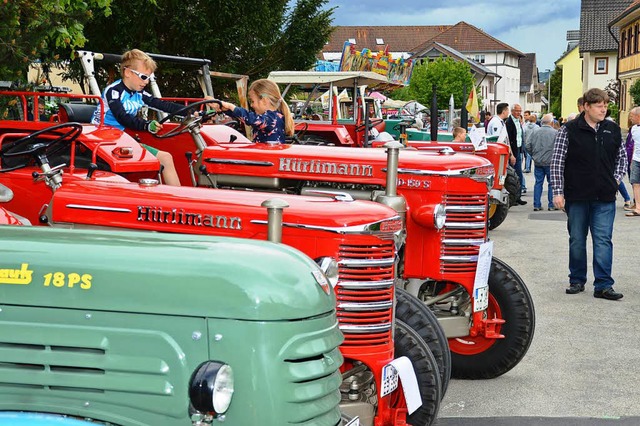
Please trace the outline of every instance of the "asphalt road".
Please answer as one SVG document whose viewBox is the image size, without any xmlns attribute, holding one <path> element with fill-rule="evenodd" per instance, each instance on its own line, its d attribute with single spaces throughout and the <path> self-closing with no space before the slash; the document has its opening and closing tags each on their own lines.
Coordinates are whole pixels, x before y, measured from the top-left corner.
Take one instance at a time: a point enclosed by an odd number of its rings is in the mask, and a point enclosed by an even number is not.
<svg viewBox="0 0 640 426">
<path fill-rule="evenodd" d="M 441 406 L 436 426 L 533 425 L 613 425 L 617 426 L 640 425 L 640 350 L 638 324 L 640 317 L 640 217 L 626 218 L 619 198 L 614 228 L 614 255 L 613 276 L 616 281 L 614 288 L 625 295 L 619 302 L 593 298 L 593 276 L 589 260 L 589 281 L 585 292 L 575 295 L 564 294 L 568 281 L 568 235 L 566 229 L 566 215 L 562 212 L 533 212 L 533 174 L 526 174 L 531 193 L 525 194 L 526 206 L 512 207 L 505 222 L 489 234 L 494 243 L 494 255 L 504 260 L 521 275 L 533 296 L 536 313 L 536 330 L 530 349 L 521 362 L 513 369 L 499 378 L 481 381 L 452 380 Z M 589 259 L 592 253 L 589 243 Z"/>
</svg>

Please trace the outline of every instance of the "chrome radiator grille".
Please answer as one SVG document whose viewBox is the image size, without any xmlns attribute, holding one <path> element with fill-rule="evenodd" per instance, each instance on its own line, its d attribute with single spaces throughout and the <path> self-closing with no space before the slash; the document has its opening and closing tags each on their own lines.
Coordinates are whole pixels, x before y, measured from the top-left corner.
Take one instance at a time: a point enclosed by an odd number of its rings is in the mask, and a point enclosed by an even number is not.
<svg viewBox="0 0 640 426">
<path fill-rule="evenodd" d="M 447 217 L 444 230 L 441 234 L 441 273 L 470 273 L 475 272 L 480 244 L 486 241 L 487 233 L 487 194 L 469 195 L 445 195 L 445 204 Z"/>
<path fill-rule="evenodd" d="M 389 240 L 384 241 L 380 240 L 374 245 L 364 245 L 344 244 L 340 246 L 339 257 L 339 281 L 336 288 L 337 304 L 337 312 L 340 328 L 345 337 L 344 346 L 376 345 L 389 343 L 391 338 L 393 314 L 394 274 L 395 247 L 394 242 Z"/>
</svg>

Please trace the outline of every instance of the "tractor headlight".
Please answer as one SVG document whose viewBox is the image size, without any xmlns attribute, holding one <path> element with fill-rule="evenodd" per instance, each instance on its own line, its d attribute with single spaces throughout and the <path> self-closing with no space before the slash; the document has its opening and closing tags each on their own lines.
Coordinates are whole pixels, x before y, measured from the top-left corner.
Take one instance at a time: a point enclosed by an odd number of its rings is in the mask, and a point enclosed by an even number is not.
<svg viewBox="0 0 640 426">
<path fill-rule="evenodd" d="M 434 224 L 435 228 L 439 230 L 443 228 L 445 226 L 446 218 L 446 210 L 443 204 L 437 204 L 434 209 Z"/>
<path fill-rule="evenodd" d="M 191 377 L 189 385 L 189 396 L 191 403 L 195 409 L 203 413 L 207 413 L 224 414 L 229 408 L 232 398 L 234 390 L 234 377 L 232 368 L 227 364 L 216 361 L 208 361 L 201 364 L 194 372 Z"/>
<path fill-rule="evenodd" d="M 339 276 L 339 267 L 338 262 L 334 259 L 330 257 L 322 257 L 315 260 L 329 282 L 332 288 L 335 288 L 338 282 Z"/>
</svg>

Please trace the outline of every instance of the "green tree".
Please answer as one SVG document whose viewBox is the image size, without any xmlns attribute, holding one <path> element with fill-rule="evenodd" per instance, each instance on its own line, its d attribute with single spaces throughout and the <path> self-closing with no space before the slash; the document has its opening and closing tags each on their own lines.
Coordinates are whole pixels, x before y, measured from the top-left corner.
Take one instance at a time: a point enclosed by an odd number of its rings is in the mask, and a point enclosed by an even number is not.
<svg viewBox="0 0 640 426">
<path fill-rule="evenodd" d="M 547 84 L 550 84 L 551 92 L 551 111 L 554 115 L 554 117 L 561 117 L 562 95 L 562 70 L 556 67 L 552 72 L 548 81 L 547 80 Z"/>
<path fill-rule="evenodd" d="M 325 9 L 328 0 L 298 0 L 293 3 L 287 0 L 274 0 L 267 2 L 260 0 L 226 1 L 220 0 L 194 0 L 187 2 L 180 0 L 112 0 L 111 8 L 113 13 L 111 17 L 97 17 L 86 29 L 87 49 L 98 52 L 120 53 L 134 47 L 148 52 L 211 59 L 212 70 L 249 75 L 251 79 L 263 77 L 273 70 L 301 70 L 310 68 L 316 60 L 315 56 L 330 37 L 333 8 Z M 200 91 L 193 78 L 185 78 L 184 67 L 163 63 L 157 74 L 164 94 L 201 95 Z"/>
<path fill-rule="evenodd" d="M 469 64 L 465 62 L 458 62 L 449 57 L 440 57 L 432 61 L 414 66 L 409 86 L 394 92 L 391 97 L 404 100 L 410 100 L 414 99 L 426 106 L 431 106 L 432 86 L 436 84 L 437 101 L 439 109 L 448 109 L 451 94 L 453 94 L 455 107 L 460 108 L 466 106 L 468 95 L 475 83 Z M 466 89 L 466 96 L 463 96 L 463 89 Z"/>
<path fill-rule="evenodd" d="M 640 105 L 640 79 L 638 79 L 631 85 L 629 89 L 629 93 L 632 99 L 633 103 L 633 105 Z"/>
<path fill-rule="evenodd" d="M 84 32 L 86 22 L 96 16 L 109 16 L 111 0 L 85 0 L 81 1 L 69 0 L 0 0 L 0 80 L 19 81 L 25 84 L 29 63 L 38 60 L 45 64 L 70 58 L 72 50 L 85 44 L 86 40 Z"/>
</svg>

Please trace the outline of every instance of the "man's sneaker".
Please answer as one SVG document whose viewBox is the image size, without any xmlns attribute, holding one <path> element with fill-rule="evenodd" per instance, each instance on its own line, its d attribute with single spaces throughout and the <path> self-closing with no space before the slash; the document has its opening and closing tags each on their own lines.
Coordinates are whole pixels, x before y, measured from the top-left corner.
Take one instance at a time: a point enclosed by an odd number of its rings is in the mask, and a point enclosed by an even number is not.
<svg viewBox="0 0 640 426">
<path fill-rule="evenodd" d="M 636 206 L 635 204 L 631 204 L 631 202 L 625 202 L 623 209 L 626 211 L 631 211 L 635 210 Z"/>
<path fill-rule="evenodd" d="M 594 293 L 594 297 L 597 298 L 601 298 L 609 300 L 618 300 L 622 298 L 623 298 L 623 294 L 614 291 L 612 287 L 610 287 L 603 290 L 595 290 Z"/>
<path fill-rule="evenodd" d="M 540 207 L 534 207 L 533 211 L 534 210 L 535 211 L 539 211 L 544 210 Z"/>
<path fill-rule="evenodd" d="M 566 293 L 569 294 L 576 294 L 585 290 L 585 285 L 583 284 L 575 283 L 571 283 L 569 287 L 566 289 Z"/>
</svg>

